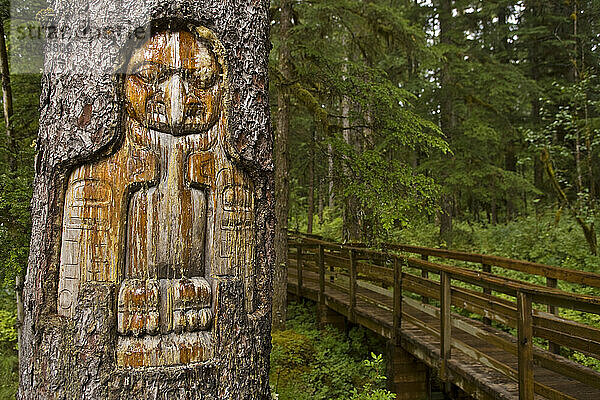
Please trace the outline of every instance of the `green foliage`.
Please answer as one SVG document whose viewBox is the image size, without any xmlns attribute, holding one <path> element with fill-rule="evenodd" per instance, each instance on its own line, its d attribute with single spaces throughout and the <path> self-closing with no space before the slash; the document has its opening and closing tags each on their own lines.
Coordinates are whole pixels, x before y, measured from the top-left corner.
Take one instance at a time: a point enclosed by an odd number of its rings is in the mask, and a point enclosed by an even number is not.
<svg viewBox="0 0 600 400">
<path fill-rule="evenodd" d="M 293 96 L 292 124 L 294 135 L 290 138 L 291 158 L 291 180 L 294 184 L 291 194 L 292 216 L 296 207 L 306 210 L 308 186 L 314 185 L 318 196 L 325 197 L 324 177 L 333 182 L 337 207 L 351 200 L 360 205 L 363 215 L 358 218 L 369 222 L 374 233 L 409 223 L 408 214 L 423 212 L 433 213 L 439 188 L 431 178 L 413 168 L 404 155 L 414 151 L 422 154 L 445 153 L 448 149 L 439 129 L 429 116 L 413 106 L 418 98 L 416 81 L 428 82 L 424 76 L 409 76 L 408 72 L 416 62 L 430 63 L 436 56 L 428 46 L 422 28 L 406 16 L 404 8 L 379 1 L 367 3 L 355 0 L 328 0 L 315 3 L 295 3 L 294 8 L 294 26 L 285 43 L 291 49 L 295 79 L 293 85 L 283 81 L 278 71 L 277 51 L 272 52 L 271 63 L 276 91 L 288 90 Z M 325 160 L 328 156 L 332 164 L 316 163 L 316 182 L 308 182 L 309 160 Z M 278 33 L 275 14 L 273 43 L 276 51 L 282 39 Z M 273 93 L 272 104 L 277 104 Z"/>
<path fill-rule="evenodd" d="M 7 399 L 14 398 L 18 385 L 18 366 L 17 343 L 16 318 L 16 312 L 13 293 L 3 289 L 0 293 L 0 399 Z"/>
<path fill-rule="evenodd" d="M 314 306 L 303 303 L 298 304 L 292 303 L 288 309 L 287 330 L 273 333 L 272 340 L 273 347 L 271 355 L 271 385 L 279 400 L 290 399 L 388 399 L 393 397 L 382 397 L 387 393 L 382 387 L 384 379 L 382 379 L 383 359 L 379 356 L 370 355 L 369 349 L 382 346 L 378 339 L 361 328 L 353 328 L 346 337 L 342 332 L 330 327 L 323 330 L 318 330 L 315 319 L 316 311 Z M 370 356 L 368 363 L 363 361 Z"/>
<path fill-rule="evenodd" d="M 0 286 L 13 289 L 16 274 L 24 274 L 28 255 L 31 226 L 30 207 L 32 192 L 34 171 L 33 166 L 35 136 L 37 135 L 39 114 L 38 109 L 40 90 L 40 75 L 16 75 L 11 77 L 14 95 L 14 116 L 12 121 L 14 129 L 15 148 L 11 148 L 4 133 L 0 134 Z M 3 118 L 0 122 L 0 132 L 5 132 L 5 126 Z"/>
<path fill-rule="evenodd" d="M 350 397 L 343 397 L 337 400 L 391 400 L 396 398 L 396 394 L 384 389 L 378 388 L 377 385 L 380 384 L 386 380 L 386 378 L 383 374 L 383 360 L 382 356 L 371 353 L 371 359 L 364 360 L 364 364 L 369 370 L 369 381 L 363 385 L 361 390 L 354 388 L 351 393 Z"/>
</svg>

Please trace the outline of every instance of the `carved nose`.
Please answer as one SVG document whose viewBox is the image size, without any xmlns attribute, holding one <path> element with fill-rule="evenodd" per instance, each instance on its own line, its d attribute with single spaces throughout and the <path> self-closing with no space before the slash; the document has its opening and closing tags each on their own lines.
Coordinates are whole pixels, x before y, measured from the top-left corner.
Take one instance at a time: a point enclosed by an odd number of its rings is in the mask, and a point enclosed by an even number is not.
<svg viewBox="0 0 600 400">
<path fill-rule="evenodd" d="M 179 73 L 175 73 L 167 82 L 165 90 L 166 100 L 168 108 L 167 112 L 171 127 L 176 127 L 182 124 L 184 117 L 184 104 L 187 93 L 187 85 L 181 77 Z"/>
</svg>

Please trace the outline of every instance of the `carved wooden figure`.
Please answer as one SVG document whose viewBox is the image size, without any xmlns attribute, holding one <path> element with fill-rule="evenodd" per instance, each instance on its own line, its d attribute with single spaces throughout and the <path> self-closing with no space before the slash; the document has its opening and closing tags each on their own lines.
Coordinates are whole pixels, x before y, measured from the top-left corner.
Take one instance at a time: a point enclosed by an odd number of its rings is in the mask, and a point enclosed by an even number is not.
<svg viewBox="0 0 600 400">
<path fill-rule="evenodd" d="M 243 277 L 247 313 L 254 312 L 254 232 L 253 185 L 249 178 L 231 159 L 226 145 L 228 84 L 224 50 L 212 32 L 204 28 L 155 32 L 141 47 L 134 49 L 127 64 L 123 92 L 126 112 L 123 123 L 123 139 L 117 151 L 109 156 L 78 167 L 70 174 L 65 198 L 61 246 L 57 311 L 61 316 L 72 317 L 77 311 L 78 292 L 83 282 L 111 282 L 118 288 L 116 363 L 118 367 L 130 368 L 175 365 L 201 362 L 211 359 L 213 350 L 213 278 L 233 276 Z"/>
</svg>

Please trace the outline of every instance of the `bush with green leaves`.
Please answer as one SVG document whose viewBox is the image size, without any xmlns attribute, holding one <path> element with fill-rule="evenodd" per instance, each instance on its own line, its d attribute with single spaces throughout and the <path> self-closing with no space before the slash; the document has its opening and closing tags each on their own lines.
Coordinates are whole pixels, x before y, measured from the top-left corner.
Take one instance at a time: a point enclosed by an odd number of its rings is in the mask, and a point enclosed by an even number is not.
<svg viewBox="0 0 600 400">
<path fill-rule="evenodd" d="M 279 400 L 330 399 L 346 400 L 391 399 L 390 393 L 384 390 L 383 367 L 383 360 L 381 356 L 374 356 L 370 349 L 378 349 L 383 347 L 382 339 L 358 327 L 353 328 L 346 334 L 332 327 L 319 330 L 315 319 L 316 311 L 314 305 L 307 303 L 291 303 L 288 308 L 287 330 L 273 333 L 272 340 L 273 347 L 271 355 L 271 383 L 273 391 Z"/>
</svg>

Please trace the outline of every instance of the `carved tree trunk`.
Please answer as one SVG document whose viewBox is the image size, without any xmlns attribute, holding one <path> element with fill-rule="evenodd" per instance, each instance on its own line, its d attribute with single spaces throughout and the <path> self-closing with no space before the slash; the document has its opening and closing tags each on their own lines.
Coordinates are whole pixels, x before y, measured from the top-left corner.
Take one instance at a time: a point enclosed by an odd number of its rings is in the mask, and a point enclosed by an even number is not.
<svg viewBox="0 0 600 400">
<path fill-rule="evenodd" d="M 268 99 L 268 2 L 262 1 L 55 0 L 52 5 L 52 20 L 47 21 L 48 41 L 42 84 L 41 113 L 32 214 L 33 222 L 31 249 L 24 291 L 25 317 L 21 335 L 19 399 L 269 399 L 268 373 L 270 348 L 272 269 L 274 262 L 273 239 L 275 231 L 272 152 Z"/>
</svg>

